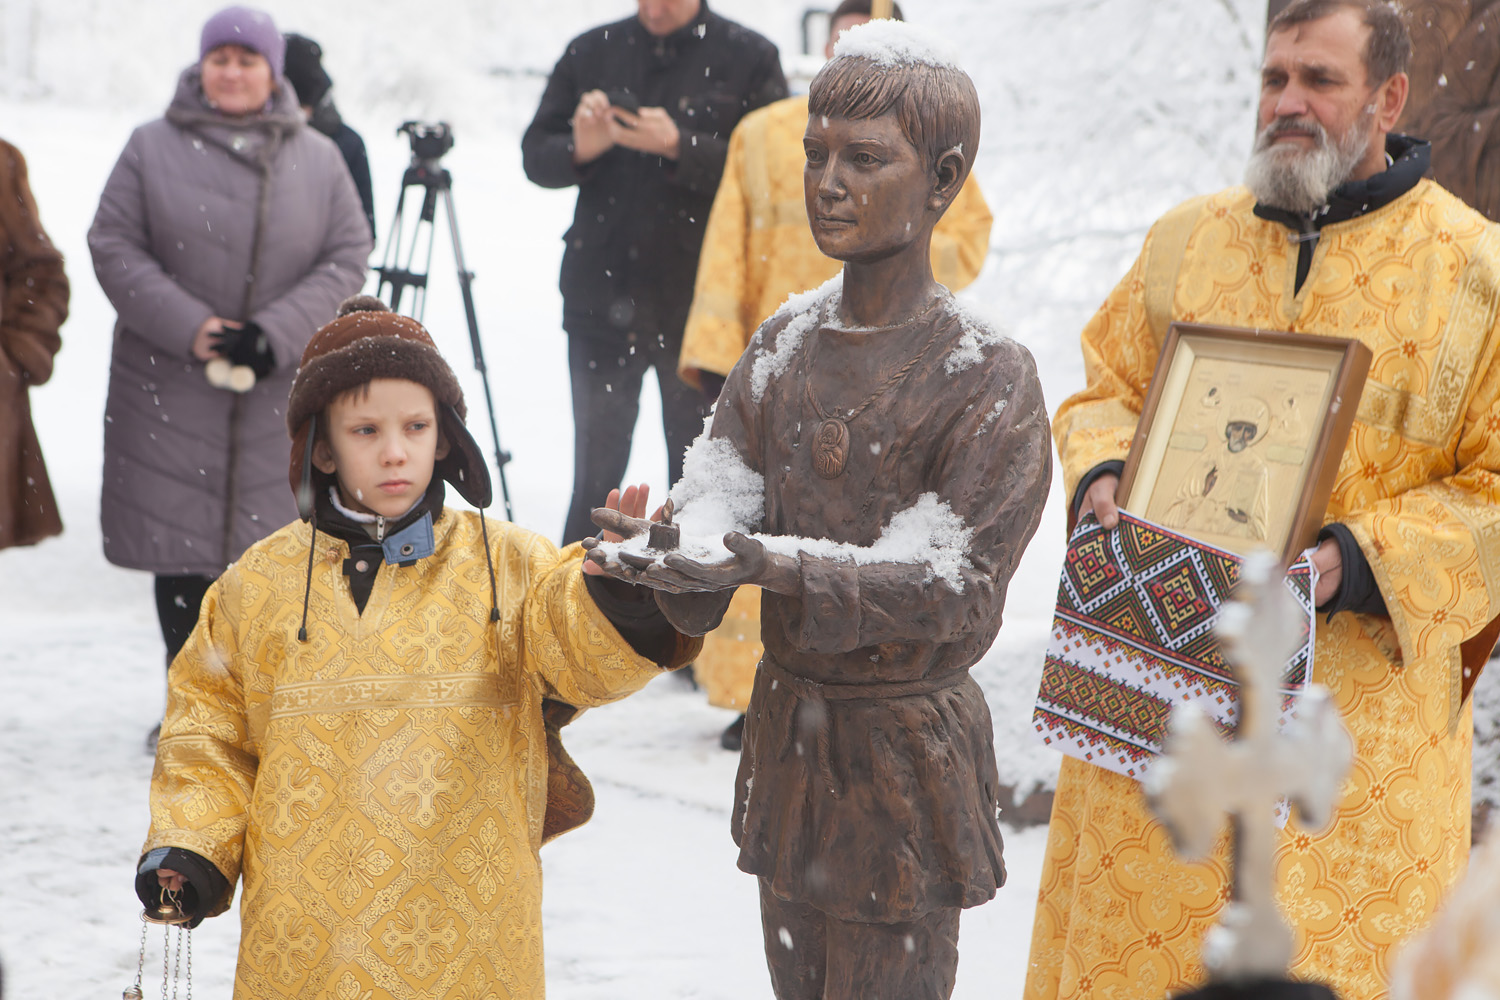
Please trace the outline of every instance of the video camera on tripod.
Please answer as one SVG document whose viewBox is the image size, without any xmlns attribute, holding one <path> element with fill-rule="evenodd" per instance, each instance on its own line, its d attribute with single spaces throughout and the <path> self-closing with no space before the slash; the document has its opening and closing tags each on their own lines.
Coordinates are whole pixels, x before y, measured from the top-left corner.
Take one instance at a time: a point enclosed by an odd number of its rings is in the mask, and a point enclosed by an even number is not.
<svg viewBox="0 0 1500 1000">
<path fill-rule="evenodd" d="M 408 120 L 398 127 L 397 134 L 407 134 L 412 152 L 413 164 L 423 164 L 434 165 L 454 146 L 454 139 L 451 128 L 446 122 L 430 123 Z"/>
<path fill-rule="evenodd" d="M 428 123 L 410 120 L 400 124 L 396 133 L 408 136 L 413 158 L 403 176 L 402 186 L 381 265 L 376 269 L 379 276 L 378 296 L 387 299 L 393 311 L 401 312 L 401 302 L 407 288 L 413 289 L 411 317 L 422 321 L 433 245 L 437 202 L 443 200 L 463 302 L 475 368 L 481 377 L 493 440 L 502 499 L 507 520 L 515 520 L 504 469 L 512 456 L 501 447 L 494 405 L 480 338 L 471 287 L 474 276 L 465 264 L 452 197 L 452 174 L 438 162 L 455 145 L 452 131 L 447 122 Z M 403 221 L 407 192 L 414 187 L 424 189 L 421 212 L 412 227 L 403 261 Z M 414 270 L 413 261 L 425 230 L 425 259 L 420 271 Z"/>
</svg>

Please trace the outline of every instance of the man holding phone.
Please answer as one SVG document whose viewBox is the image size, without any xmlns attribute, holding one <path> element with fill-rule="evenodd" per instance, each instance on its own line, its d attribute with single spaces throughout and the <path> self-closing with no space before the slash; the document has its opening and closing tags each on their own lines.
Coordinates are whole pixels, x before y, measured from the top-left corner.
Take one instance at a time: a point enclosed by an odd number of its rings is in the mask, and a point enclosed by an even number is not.
<svg viewBox="0 0 1500 1000">
<path fill-rule="evenodd" d="M 680 477 L 683 451 L 700 430 L 706 410 L 700 394 L 677 379 L 676 369 L 707 218 L 724 166 L 730 132 L 745 114 L 788 94 L 776 47 L 761 35 L 710 11 L 705 0 L 638 0 L 637 16 L 590 30 L 571 41 L 548 81 L 537 114 L 522 139 L 523 165 L 530 180 L 550 189 L 578 185 L 579 195 L 562 262 L 563 328 L 568 335 L 575 432 L 575 487 L 561 540 L 569 543 L 597 532 L 589 517 L 601 483 L 618 482 L 627 464 L 645 369 L 656 368 L 661 397 L 671 483 Z"/>
</svg>

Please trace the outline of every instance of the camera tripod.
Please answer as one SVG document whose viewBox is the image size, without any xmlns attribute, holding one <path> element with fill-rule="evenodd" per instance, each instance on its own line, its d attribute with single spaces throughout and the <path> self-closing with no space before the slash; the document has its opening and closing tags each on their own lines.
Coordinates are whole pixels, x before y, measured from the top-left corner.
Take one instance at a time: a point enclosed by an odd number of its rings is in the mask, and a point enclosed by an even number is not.
<svg viewBox="0 0 1500 1000">
<path fill-rule="evenodd" d="M 512 457 L 501 445 L 497 420 L 479 333 L 471 285 L 475 274 L 466 268 L 452 197 L 450 172 L 438 163 L 454 142 L 448 123 L 427 124 L 407 121 L 396 130 L 409 136 L 413 158 L 403 177 L 402 186 L 381 264 L 377 269 L 380 280 L 378 294 L 384 298 L 388 285 L 390 309 L 399 313 L 406 289 L 413 289 L 411 316 L 421 322 L 423 316 L 436 228 L 436 208 L 439 198 L 443 201 L 465 313 L 475 369 L 481 377 L 494 448 L 501 494 L 506 520 L 515 520 L 504 467 Z M 401 259 L 404 211 L 408 192 L 415 188 L 425 189 L 421 209 L 412 228 L 403 263 Z M 421 272 L 411 268 L 424 232 L 426 250 Z"/>
</svg>

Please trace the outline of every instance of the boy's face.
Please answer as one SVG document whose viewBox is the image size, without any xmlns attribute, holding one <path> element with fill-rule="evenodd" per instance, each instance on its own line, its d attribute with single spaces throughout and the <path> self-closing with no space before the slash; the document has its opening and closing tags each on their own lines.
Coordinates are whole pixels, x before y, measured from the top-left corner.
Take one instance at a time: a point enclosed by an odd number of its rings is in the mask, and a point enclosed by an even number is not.
<svg viewBox="0 0 1500 1000">
<path fill-rule="evenodd" d="M 810 115 L 804 139 L 805 154 L 804 191 L 808 218 L 815 241 L 823 254 L 844 261 L 876 261 L 907 247 L 937 220 L 927 205 L 934 188 L 934 176 L 921 153 L 907 139 L 894 112 L 874 118 L 857 120 Z"/>
<path fill-rule="evenodd" d="M 344 394 L 329 405 L 324 417 L 325 433 L 314 445 L 313 463 L 319 470 L 336 476 L 343 502 L 351 509 L 393 518 L 406 513 L 425 493 L 431 481 L 436 460 L 447 453 L 447 443 L 440 440 L 433 396 L 424 385 L 401 379 L 375 379 L 368 383 L 368 392 Z"/>
</svg>

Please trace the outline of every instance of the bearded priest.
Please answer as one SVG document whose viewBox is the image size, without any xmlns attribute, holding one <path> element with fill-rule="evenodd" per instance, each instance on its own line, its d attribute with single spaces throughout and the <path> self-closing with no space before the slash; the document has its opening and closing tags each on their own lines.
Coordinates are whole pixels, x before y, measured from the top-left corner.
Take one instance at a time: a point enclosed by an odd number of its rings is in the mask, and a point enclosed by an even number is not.
<svg viewBox="0 0 1500 1000">
<path fill-rule="evenodd" d="M 1278 899 L 1297 932 L 1293 976 L 1327 982 L 1346 1000 L 1384 998 L 1392 947 L 1427 923 L 1465 864 L 1469 846 L 1471 717 L 1466 695 L 1500 628 L 1500 368 L 1496 365 L 1500 230 L 1429 179 L 1429 144 L 1393 132 L 1407 98 L 1411 43 L 1399 13 L 1381 0 L 1294 0 L 1269 25 L 1261 79 L 1258 133 L 1243 186 L 1190 200 L 1154 224 L 1137 261 L 1082 332 L 1088 386 L 1059 407 L 1053 428 L 1074 513 L 1094 512 L 1106 528 L 1117 523 L 1116 485 L 1169 322 L 1181 321 L 1359 339 L 1374 356 L 1317 544 L 1315 680 L 1330 689 L 1356 744 L 1356 760 L 1333 824 L 1318 834 L 1289 821 L 1279 840 L 1276 871 Z M 1201 983 L 1200 941 L 1229 897 L 1225 837 L 1209 860 L 1187 865 L 1174 856 L 1166 830 L 1150 818 L 1137 782 L 1068 757 L 1060 773 L 1034 928 L 1025 1000 L 1158 998 Z"/>
</svg>

